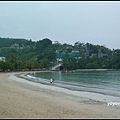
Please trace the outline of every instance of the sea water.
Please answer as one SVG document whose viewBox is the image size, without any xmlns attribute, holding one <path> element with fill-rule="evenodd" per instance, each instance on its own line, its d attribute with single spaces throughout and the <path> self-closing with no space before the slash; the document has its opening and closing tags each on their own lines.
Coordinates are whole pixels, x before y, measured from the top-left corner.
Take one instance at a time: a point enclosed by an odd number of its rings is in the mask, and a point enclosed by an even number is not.
<svg viewBox="0 0 120 120">
<path fill-rule="evenodd" d="M 110 70 L 95 70 L 91 71 L 89 70 L 83 71 L 79 70 L 74 72 L 67 72 L 69 73 L 58 71 L 40 72 L 32 73 L 29 75 L 28 76 L 30 79 L 32 81 L 44 84 L 50 85 L 50 79 L 52 78 L 56 79 L 55 80 L 54 86 L 62 87 L 68 89 L 78 91 L 85 91 L 99 93 L 120 97 L 120 71 Z"/>
</svg>

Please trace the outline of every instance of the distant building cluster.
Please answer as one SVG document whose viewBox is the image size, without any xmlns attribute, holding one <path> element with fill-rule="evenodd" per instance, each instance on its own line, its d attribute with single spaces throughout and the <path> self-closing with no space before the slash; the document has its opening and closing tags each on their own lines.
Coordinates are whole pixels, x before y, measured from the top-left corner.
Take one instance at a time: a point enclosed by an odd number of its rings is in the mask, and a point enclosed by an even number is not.
<svg viewBox="0 0 120 120">
<path fill-rule="evenodd" d="M 58 50 L 56 50 L 57 60 L 58 62 L 62 62 L 63 59 L 68 56 L 71 56 L 77 59 L 80 58 L 84 57 L 87 58 L 87 57 L 91 58 L 96 57 L 100 58 L 106 56 L 108 56 L 108 54 L 105 54 L 101 52 L 101 49 L 98 50 L 98 52 L 94 53 L 95 52 L 91 53 L 91 52 L 87 46 L 86 44 L 80 42 L 76 42 L 73 48 L 72 45 L 66 45 L 66 49 L 62 51 Z M 57 41 L 54 42 L 57 44 L 59 44 L 59 42 Z M 80 54 L 80 52 L 81 50 L 83 54 Z"/>
<path fill-rule="evenodd" d="M 24 46 L 24 43 L 21 47 L 19 44 L 15 43 L 11 45 L 10 48 L 22 49 L 26 47 L 27 48 L 29 48 L 29 46 Z"/>
<path fill-rule="evenodd" d="M 65 56 L 69 56 L 73 57 L 77 59 L 78 58 L 82 58 L 80 56 L 80 52 L 78 51 L 70 51 L 72 52 L 61 51 L 63 52 L 56 50 L 57 60 L 58 62 L 62 62 L 62 60 Z"/>
</svg>

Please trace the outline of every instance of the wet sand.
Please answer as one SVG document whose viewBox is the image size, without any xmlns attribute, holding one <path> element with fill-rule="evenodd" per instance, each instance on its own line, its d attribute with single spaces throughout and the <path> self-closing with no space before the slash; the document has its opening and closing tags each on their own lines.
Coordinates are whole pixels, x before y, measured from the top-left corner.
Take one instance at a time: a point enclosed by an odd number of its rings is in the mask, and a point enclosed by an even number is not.
<svg viewBox="0 0 120 120">
<path fill-rule="evenodd" d="M 73 93 L 69 90 L 67 90 L 51 85 L 45 85 L 38 83 L 31 82 L 21 78 L 16 77 L 14 74 L 23 73 L 23 72 L 13 72 L 9 73 L 0 73 L 0 118 L 120 118 L 120 105 L 112 106 L 108 106 L 107 102 L 95 99 L 97 100 L 87 97 L 87 94 L 83 95 L 83 93 L 79 93 L 82 95 L 77 95 Z M 119 102 L 120 102 L 120 101 L 116 101 Z"/>
</svg>

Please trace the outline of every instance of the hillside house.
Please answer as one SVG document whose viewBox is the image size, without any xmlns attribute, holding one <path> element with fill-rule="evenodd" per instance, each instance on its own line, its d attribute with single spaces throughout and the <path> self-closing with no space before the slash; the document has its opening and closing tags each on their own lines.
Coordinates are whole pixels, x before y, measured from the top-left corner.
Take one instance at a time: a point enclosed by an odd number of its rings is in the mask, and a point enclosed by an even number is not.
<svg viewBox="0 0 120 120">
<path fill-rule="evenodd" d="M 0 57 L 0 61 L 4 61 L 5 63 L 6 59 L 5 57 L 4 57 Z"/>
</svg>

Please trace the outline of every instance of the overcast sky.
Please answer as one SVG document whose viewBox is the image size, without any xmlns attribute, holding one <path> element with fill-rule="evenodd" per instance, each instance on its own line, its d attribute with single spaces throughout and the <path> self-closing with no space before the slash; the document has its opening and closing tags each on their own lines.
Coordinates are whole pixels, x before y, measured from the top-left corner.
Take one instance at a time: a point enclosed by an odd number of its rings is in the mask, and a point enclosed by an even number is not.
<svg viewBox="0 0 120 120">
<path fill-rule="evenodd" d="M 5 38 L 19 38 L 32 39 L 32 41 L 36 41 L 41 40 L 45 38 L 48 38 L 54 42 L 54 41 L 58 41 L 63 44 L 65 43 L 69 44 L 74 45 L 74 43 L 78 41 L 84 43 L 90 43 L 96 45 L 104 45 L 108 48 L 113 49 L 120 49 L 120 2 L 118 1 L 113 2 L 107 1 L 106 2 L 102 1 L 95 1 L 97 2 L 89 1 L 91 2 L 85 1 L 81 1 L 83 2 L 77 1 L 71 1 L 73 2 L 68 1 L 64 2 L 65 1 L 55 1 L 57 2 L 49 1 L 31 1 L 33 2 L 25 1 L 27 2 L 22 1 L 14 2 L 3 1 L 1 2 L 0 3 L 0 37 Z"/>
</svg>

